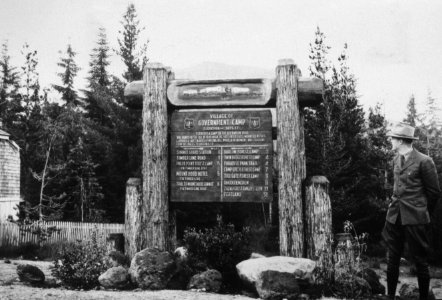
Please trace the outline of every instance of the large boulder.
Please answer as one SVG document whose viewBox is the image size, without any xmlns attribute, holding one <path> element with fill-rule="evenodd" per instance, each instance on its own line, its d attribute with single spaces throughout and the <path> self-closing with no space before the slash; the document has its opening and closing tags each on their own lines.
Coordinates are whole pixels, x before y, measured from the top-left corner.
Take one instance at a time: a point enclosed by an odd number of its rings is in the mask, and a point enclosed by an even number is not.
<svg viewBox="0 0 442 300">
<path fill-rule="evenodd" d="M 302 258 L 298 258 L 278 256 L 268 257 L 249 259 L 237 264 L 236 268 L 239 276 L 247 287 L 253 287 L 262 299 L 294 299 L 308 286 L 312 279 L 312 274 L 316 264 L 313 260 Z"/>
<path fill-rule="evenodd" d="M 132 282 L 142 289 L 154 290 L 165 289 L 169 282 L 176 272 L 176 264 L 173 257 L 169 252 L 160 250 L 155 248 L 147 248 L 135 254 L 131 262 L 131 265 L 129 271 L 130 277 Z"/>
<path fill-rule="evenodd" d="M 20 281 L 29 283 L 34 285 L 38 285 L 43 283 L 45 280 L 45 276 L 43 272 L 37 267 L 32 265 L 26 264 L 19 264 L 17 267 L 17 273 L 19 277 Z"/>
<path fill-rule="evenodd" d="M 220 290 L 222 283 L 222 276 L 220 272 L 216 270 L 212 269 L 203 272 L 195 275 L 191 278 L 187 288 L 192 289 L 203 290 L 207 292 L 212 292 L 216 293 Z"/>
<path fill-rule="evenodd" d="M 268 300 L 293 299 L 296 299 L 300 293 L 300 288 L 297 276 L 292 273 L 279 272 L 277 271 L 269 270 L 261 273 L 259 277 L 256 282 L 256 289 L 261 299 Z"/>
<path fill-rule="evenodd" d="M 268 257 L 249 259 L 242 262 L 236 265 L 236 268 L 239 276 L 245 283 L 254 285 L 263 272 L 268 271 L 273 271 L 292 274 L 295 276 L 294 278 L 302 280 L 308 280 L 312 279 L 312 273 L 315 267 L 315 261 L 309 259 L 280 256 L 274 256 L 272 257 Z"/>
<path fill-rule="evenodd" d="M 379 294 L 385 294 L 386 288 L 385 290 L 385 286 L 380 283 L 379 277 L 377 273 L 373 270 L 369 268 L 365 268 L 360 272 L 357 275 L 362 278 L 366 280 L 370 286 L 372 294 L 376 295 Z"/>
<path fill-rule="evenodd" d="M 117 289 L 123 289 L 128 286 L 129 280 L 129 276 L 128 272 L 125 268 L 121 266 L 116 266 L 118 267 L 113 267 L 107 270 L 107 271 L 100 275 L 98 279 L 101 285 L 106 288 Z"/>
</svg>

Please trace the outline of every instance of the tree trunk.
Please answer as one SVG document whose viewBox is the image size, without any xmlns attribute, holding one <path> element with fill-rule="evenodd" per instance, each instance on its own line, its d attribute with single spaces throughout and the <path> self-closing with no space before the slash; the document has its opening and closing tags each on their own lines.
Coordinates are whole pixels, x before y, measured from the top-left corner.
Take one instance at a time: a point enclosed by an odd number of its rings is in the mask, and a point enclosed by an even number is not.
<svg viewBox="0 0 442 300">
<path fill-rule="evenodd" d="M 300 73 L 292 60 L 281 60 L 276 70 L 277 104 L 276 105 L 278 134 L 277 139 L 278 146 L 279 186 L 279 201 L 280 251 L 281 255 L 297 257 L 302 257 L 304 253 L 304 235 L 303 216 L 302 193 L 302 183 L 305 176 L 305 153 L 304 148 L 302 122 L 299 109 L 297 79 Z"/>
<path fill-rule="evenodd" d="M 127 181 L 126 188 L 125 219 L 124 233 L 125 245 L 124 244 L 125 254 L 131 259 L 138 252 L 147 247 L 147 227 L 145 219 L 148 212 L 143 202 L 142 191 L 142 183 L 140 178 L 131 178 Z"/>
<path fill-rule="evenodd" d="M 321 268 L 322 279 L 328 280 L 332 278 L 333 274 L 332 235 L 332 215 L 331 204 L 329 194 L 329 182 L 325 176 L 313 176 L 307 183 L 305 193 L 306 231 L 306 246 L 307 258 L 317 261 L 317 266 Z"/>
<path fill-rule="evenodd" d="M 143 204 L 147 209 L 147 213 L 145 223 L 147 234 L 147 247 L 152 248 L 158 248 L 162 250 L 166 250 L 168 237 L 168 177 L 168 156 L 167 135 L 168 129 L 167 106 L 167 85 L 168 73 L 165 67 L 157 63 L 148 63 L 144 70 L 144 89 L 142 122 L 143 132 L 142 136 L 143 148 L 143 163 L 142 167 L 143 183 Z"/>
</svg>

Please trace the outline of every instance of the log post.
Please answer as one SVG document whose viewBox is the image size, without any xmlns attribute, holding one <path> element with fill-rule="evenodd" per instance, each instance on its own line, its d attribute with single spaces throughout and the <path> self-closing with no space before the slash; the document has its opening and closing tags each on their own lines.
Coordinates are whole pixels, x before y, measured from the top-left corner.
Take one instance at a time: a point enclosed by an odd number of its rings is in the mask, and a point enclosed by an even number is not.
<svg viewBox="0 0 442 300">
<path fill-rule="evenodd" d="M 177 247 L 177 233 L 176 214 L 176 210 L 173 208 L 169 208 L 169 237 L 168 244 L 167 246 L 170 251 L 174 251 Z M 172 70 L 171 67 L 166 67 L 167 75 L 168 79 L 167 77 L 168 82 L 169 82 L 175 79 L 175 74 Z"/>
<path fill-rule="evenodd" d="M 147 247 L 163 250 L 167 249 L 169 219 L 168 210 L 168 154 L 167 135 L 168 127 L 167 104 L 167 86 L 168 72 L 164 66 L 157 63 L 148 63 L 143 72 L 144 86 L 142 121 L 143 163 L 142 167 L 143 183 L 143 203 L 147 208 L 145 223 L 147 234 Z"/>
<path fill-rule="evenodd" d="M 329 182 L 325 176 L 312 176 L 307 182 L 305 192 L 306 231 L 306 246 L 307 258 L 317 261 L 317 266 L 320 267 L 322 275 L 322 279 L 331 279 L 333 267 L 332 240 L 332 216 L 331 203 L 329 195 Z"/>
<path fill-rule="evenodd" d="M 131 259 L 135 254 L 143 249 L 147 246 L 147 234 L 145 230 L 146 229 L 144 220 L 147 213 L 146 208 L 143 203 L 141 178 L 130 178 L 127 182 L 126 187 L 125 220 L 124 233 L 125 245 L 124 247 L 126 255 Z"/>
<path fill-rule="evenodd" d="M 276 106 L 278 135 L 277 136 L 277 149 L 279 172 L 279 223 L 280 251 L 281 255 L 297 257 L 302 257 L 304 253 L 304 233 L 303 216 L 302 193 L 302 185 L 305 174 L 305 158 L 303 149 L 304 142 L 302 141 L 303 135 L 302 123 L 300 115 L 298 99 L 298 79 L 299 73 L 295 64 L 290 58 L 286 60 L 280 60 L 276 69 L 276 78 L 277 100 Z"/>
</svg>

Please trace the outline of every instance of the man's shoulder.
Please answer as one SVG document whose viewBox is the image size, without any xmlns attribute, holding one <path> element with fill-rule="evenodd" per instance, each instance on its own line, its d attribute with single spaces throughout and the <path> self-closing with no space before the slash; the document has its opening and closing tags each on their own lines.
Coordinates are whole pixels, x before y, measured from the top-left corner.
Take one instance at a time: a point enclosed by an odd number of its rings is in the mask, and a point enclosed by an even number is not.
<svg viewBox="0 0 442 300">
<path fill-rule="evenodd" d="M 431 157 L 427 155 L 422 153 L 415 149 L 412 150 L 415 152 L 415 157 L 417 161 L 433 161 Z"/>
</svg>

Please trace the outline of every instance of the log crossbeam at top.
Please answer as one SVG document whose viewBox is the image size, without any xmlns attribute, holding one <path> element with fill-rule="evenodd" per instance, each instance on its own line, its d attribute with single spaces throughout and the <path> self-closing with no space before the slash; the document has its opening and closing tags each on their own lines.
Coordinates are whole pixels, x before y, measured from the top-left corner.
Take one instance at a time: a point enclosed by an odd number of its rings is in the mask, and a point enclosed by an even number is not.
<svg viewBox="0 0 442 300">
<path fill-rule="evenodd" d="M 276 87 L 275 80 L 269 79 L 230 79 L 228 80 L 172 80 L 168 81 L 167 94 L 168 101 L 172 104 L 178 106 L 200 106 L 204 107 L 211 106 L 215 107 L 230 106 L 267 106 L 271 101 L 275 101 L 276 97 Z M 324 81 L 318 78 L 298 77 L 298 100 L 300 106 L 315 106 L 322 102 L 324 90 Z M 143 87 L 143 80 L 131 82 L 127 84 L 124 91 L 125 103 L 129 108 L 142 109 Z"/>
</svg>

